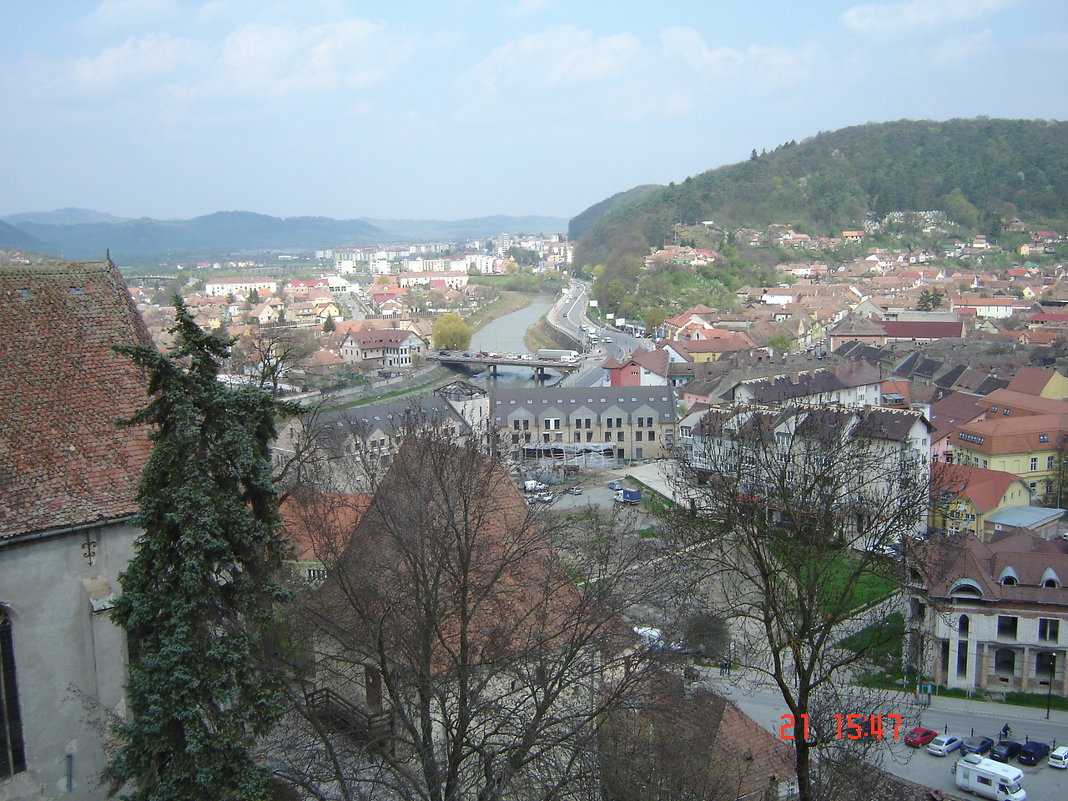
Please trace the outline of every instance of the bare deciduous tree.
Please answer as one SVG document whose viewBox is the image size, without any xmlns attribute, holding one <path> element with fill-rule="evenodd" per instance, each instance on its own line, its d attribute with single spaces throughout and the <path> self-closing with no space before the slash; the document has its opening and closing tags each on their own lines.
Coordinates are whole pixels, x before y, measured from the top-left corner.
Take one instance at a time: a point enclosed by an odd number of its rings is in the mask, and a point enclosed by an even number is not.
<svg viewBox="0 0 1068 801">
<path fill-rule="evenodd" d="M 848 778 L 856 789 L 852 796 L 832 795 L 849 789 L 841 766 L 857 762 L 853 753 L 836 760 L 848 745 L 840 735 L 834 714 L 909 713 L 907 709 L 889 709 L 876 697 L 849 685 L 854 674 L 870 664 L 871 654 L 903 635 L 893 617 L 905 611 L 899 590 L 909 582 L 901 552 L 930 537 L 926 520 L 932 491 L 924 425 L 915 412 L 800 407 L 711 409 L 686 441 L 675 476 L 677 495 L 689 498 L 690 508 L 675 519 L 683 558 L 701 564 L 713 588 L 706 603 L 729 622 L 732 637 L 730 657 L 748 676 L 776 686 L 782 696 L 795 755 L 795 767 L 802 801 L 834 797 L 870 798 L 855 775 Z M 827 770 L 815 772 L 817 750 Z M 865 630 L 844 648 L 842 640 Z"/>
<path fill-rule="evenodd" d="M 635 599 L 633 582 L 617 580 L 634 567 L 634 556 L 624 548 L 607 549 L 596 559 L 588 553 L 580 577 L 563 568 L 546 535 L 547 518 L 532 511 L 498 463 L 484 454 L 485 439 L 474 435 L 461 443 L 431 425 L 408 435 L 358 520 L 312 487 L 296 488 L 291 497 L 327 576 L 320 586 L 307 588 L 294 608 L 289 635 L 297 673 L 294 704 L 303 717 L 280 730 L 271 750 L 286 756 L 278 771 L 316 798 L 492 799 L 546 799 L 599 797 L 599 727 L 609 712 L 620 707 L 658 655 L 643 647 L 623 618 Z"/>
<path fill-rule="evenodd" d="M 314 336 L 309 330 L 278 324 L 257 326 L 255 330 L 240 339 L 233 349 L 230 362 L 240 369 L 235 371 L 244 373 L 246 365 L 253 370 L 252 379 L 257 385 L 270 391 L 277 396 L 289 372 L 302 360 L 315 351 L 316 347 Z"/>
</svg>

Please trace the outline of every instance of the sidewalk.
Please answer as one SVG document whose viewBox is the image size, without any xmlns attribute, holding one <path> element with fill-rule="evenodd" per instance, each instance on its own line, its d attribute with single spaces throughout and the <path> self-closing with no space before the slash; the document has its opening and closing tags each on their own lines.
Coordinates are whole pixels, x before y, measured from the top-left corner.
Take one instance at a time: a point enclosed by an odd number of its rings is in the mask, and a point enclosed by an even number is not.
<svg viewBox="0 0 1068 801">
<path fill-rule="evenodd" d="M 933 695 L 927 710 L 955 712 L 972 715 L 997 715 L 1010 720 L 1032 721 L 1040 719 L 1046 721 L 1045 707 L 1031 707 L 993 701 L 983 701 Z M 1050 709 L 1049 724 L 1068 725 L 1068 711 L 1055 709 Z"/>
</svg>

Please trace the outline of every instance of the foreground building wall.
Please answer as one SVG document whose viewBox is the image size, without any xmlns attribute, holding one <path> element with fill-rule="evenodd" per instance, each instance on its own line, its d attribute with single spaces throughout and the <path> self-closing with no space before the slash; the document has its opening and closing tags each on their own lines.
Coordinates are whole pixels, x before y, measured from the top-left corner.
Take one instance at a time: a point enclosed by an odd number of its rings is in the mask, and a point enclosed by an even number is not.
<svg viewBox="0 0 1068 801">
<path fill-rule="evenodd" d="M 138 480 L 151 448 L 144 426 L 121 428 L 116 424 L 146 403 L 144 377 L 113 345 L 151 343 L 115 265 L 104 262 L 0 268 L 0 652 L 0 727 L 0 801 L 65 798 L 104 799 L 107 793 L 96 784 L 105 762 L 105 726 L 111 716 L 123 714 L 126 648 L 122 634 L 106 614 L 118 589 L 118 576 L 129 560 L 138 531 L 130 525 Z"/>
</svg>

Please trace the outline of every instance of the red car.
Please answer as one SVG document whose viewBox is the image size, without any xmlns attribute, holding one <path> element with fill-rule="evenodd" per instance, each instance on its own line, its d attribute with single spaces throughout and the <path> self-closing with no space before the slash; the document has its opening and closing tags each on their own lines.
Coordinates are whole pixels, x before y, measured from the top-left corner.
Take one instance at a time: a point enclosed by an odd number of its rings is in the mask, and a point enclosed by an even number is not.
<svg viewBox="0 0 1068 801">
<path fill-rule="evenodd" d="M 915 727 L 908 732 L 904 738 L 905 744 L 915 748 L 919 748 L 928 743 L 938 736 L 938 732 L 924 727 Z"/>
</svg>

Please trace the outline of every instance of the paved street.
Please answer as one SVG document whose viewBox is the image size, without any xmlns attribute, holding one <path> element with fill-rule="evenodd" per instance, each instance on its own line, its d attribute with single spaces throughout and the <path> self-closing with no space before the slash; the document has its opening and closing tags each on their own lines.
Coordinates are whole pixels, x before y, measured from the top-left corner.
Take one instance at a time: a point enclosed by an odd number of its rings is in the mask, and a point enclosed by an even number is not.
<svg viewBox="0 0 1068 801">
<path fill-rule="evenodd" d="M 567 386 L 594 386 L 600 384 L 602 376 L 600 365 L 609 357 L 626 358 L 639 347 L 652 348 L 650 340 L 643 340 L 624 333 L 601 327 L 587 317 L 589 285 L 575 279 L 547 315 L 550 321 L 562 327 L 579 340 L 584 341 L 582 326 L 593 326 L 598 337 L 612 340 L 599 343 L 583 356 L 584 368 L 564 378 L 560 385 Z"/>
</svg>

